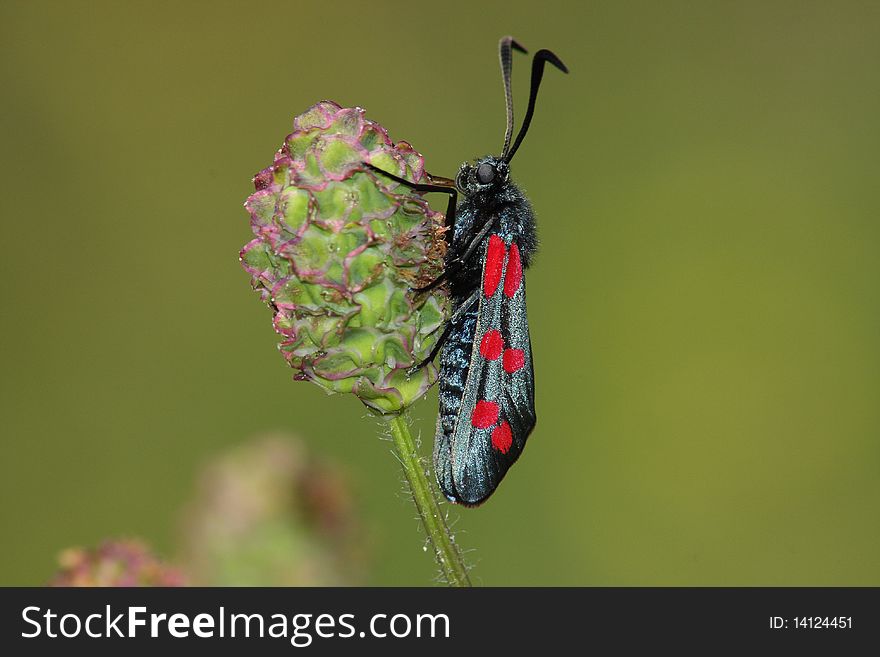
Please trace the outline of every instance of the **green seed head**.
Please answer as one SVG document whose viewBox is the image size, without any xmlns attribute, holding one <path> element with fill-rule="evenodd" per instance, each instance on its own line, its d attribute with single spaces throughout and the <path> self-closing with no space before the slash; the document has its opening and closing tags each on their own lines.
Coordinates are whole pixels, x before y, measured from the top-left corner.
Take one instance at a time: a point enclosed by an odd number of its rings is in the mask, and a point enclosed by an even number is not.
<svg viewBox="0 0 880 657">
<path fill-rule="evenodd" d="M 400 411 L 426 393 L 438 376 L 432 363 L 408 377 L 407 369 L 429 355 L 447 311 L 447 298 L 442 291 L 415 296 L 409 290 L 430 281 L 443 270 L 443 215 L 432 210 L 422 196 L 368 168 L 366 163 L 414 182 L 425 181 L 423 157 L 406 142 L 392 143 L 383 127 L 366 119 L 361 108 L 344 108 L 325 100 L 294 119 L 294 129 L 277 152 L 273 164 L 253 177 L 256 191 L 245 201 L 255 238 L 241 250 L 242 265 L 252 275 L 252 284 L 273 311 L 275 331 L 283 337 L 278 347 L 300 380 L 312 381 L 330 392 L 352 392 L 368 406 L 383 413 Z"/>
</svg>

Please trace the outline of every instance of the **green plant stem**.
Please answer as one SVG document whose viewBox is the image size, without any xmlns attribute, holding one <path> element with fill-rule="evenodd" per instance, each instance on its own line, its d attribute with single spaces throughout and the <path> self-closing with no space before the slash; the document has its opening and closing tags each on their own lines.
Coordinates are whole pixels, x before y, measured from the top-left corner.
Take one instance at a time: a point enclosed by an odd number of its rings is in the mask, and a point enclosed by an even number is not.
<svg viewBox="0 0 880 657">
<path fill-rule="evenodd" d="M 471 585 L 460 551 L 452 536 L 438 502 L 438 494 L 432 482 L 426 475 L 424 464 L 417 452 L 411 434 L 408 420 L 404 413 L 388 416 L 388 421 L 398 456 L 402 464 L 409 487 L 424 528 L 433 549 L 436 560 L 447 583 L 451 586 L 462 587 Z"/>
</svg>

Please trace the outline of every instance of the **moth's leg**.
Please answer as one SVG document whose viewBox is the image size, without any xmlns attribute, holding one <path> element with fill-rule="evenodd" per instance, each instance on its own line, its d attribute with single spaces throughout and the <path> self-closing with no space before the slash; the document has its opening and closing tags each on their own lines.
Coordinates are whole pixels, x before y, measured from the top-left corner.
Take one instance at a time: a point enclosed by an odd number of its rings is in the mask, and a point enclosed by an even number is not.
<svg viewBox="0 0 880 657">
<path fill-rule="evenodd" d="M 452 322 L 450 321 L 445 327 L 440 337 L 432 349 L 427 358 L 409 368 L 407 371 L 407 376 L 412 376 L 429 363 L 433 361 L 448 338 L 452 327 Z"/>
<path fill-rule="evenodd" d="M 380 169 L 369 163 L 364 163 L 372 170 L 416 191 L 445 193 L 449 195 L 445 222 L 447 229 L 445 237 L 449 248 L 451 245 L 455 221 L 455 212 L 457 205 L 457 191 L 453 180 L 425 174 L 430 183 L 415 183 Z M 411 288 L 412 293 L 419 294 L 432 290 L 437 287 L 464 267 L 473 255 L 482 240 L 489 231 L 494 221 L 494 217 L 490 217 L 478 233 L 472 240 L 462 255 L 453 260 L 441 274 L 427 285 L 417 288 Z"/>
<path fill-rule="evenodd" d="M 420 288 L 410 288 L 414 293 L 419 294 L 429 291 L 437 287 L 444 281 L 462 269 L 476 252 L 476 250 L 491 228 L 494 222 L 494 217 L 490 217 L 470 243 L 462 255 L 454 259 L 439 276 L 430 283 Z"/>
<path fill-rule="evenodd" d="M 479 298 L 480 290 L 478 286 L 455 311 L 449 321 L 450 324 L 458 322 L 462 317 L 473 305 Z"/>
<path fill-rule="evenodd" d="M 476 303 L 479 298 L 479 288 L 474 290 L 461 306 L 455 311 L 450 319 L 447 323 L 440 337 L 432 349 L 428 357 L 419 363 L 411 367 L 407 372 L 408 376 L 413 374 L 435 359 L 448 337 L 454 324 L 458 322 L 463 315 Z"/>
<path fill-rule="evenodd" d="M 451 179 L 425 174 L 430 183 L 415 183 L 385 171 L 369 163 L 363 163 L 375 172 L 391 179 L 413 190 L 423 192 L 432 192 L 448 194 L 449 198 L 445 219 L 446 233 L 445 237 L 447 246 L 451 246 L 452 235 L 455 222 L 455 213 L 457 205 L 457 190 L 454 183 Z"/>
<path fill-rule="evenodd" d="M 453 193 L 449 194 L 449 198 L 445 218 L 445 223 L 446 229 L 445 238 L 448 247 L 451 245 L 456 217 L 457 201 L 457 191 L 454 181 L 450 179 L 429 174 L 425 172 L 426 177 L 430 183 L 439 186 L 453 190 Z"/>
<path fill-rule="evenodd" d="M 458 193 L 454 183 L 451 179 L 434 176 L 425 173 L 429 183 L 415 183 L 380 169 L 369 163 L 365 163 L 370 169 L 416 191 L 444 193 L 449 195 L 445 220 L 446 231 L 445 236 L 447 248 L 451 247 L 456 216 L 457 198 Z M 413 293 L 418 294 L 432 290 L 444 282 L 451 273 L 447 270 L 427 285 L 419 288 L 410 288 Z M 465 254 L 468 258 L 476 245 L 471 244 Z M 455 271 L 461 268 L 460 264 Z"/>
</svg>

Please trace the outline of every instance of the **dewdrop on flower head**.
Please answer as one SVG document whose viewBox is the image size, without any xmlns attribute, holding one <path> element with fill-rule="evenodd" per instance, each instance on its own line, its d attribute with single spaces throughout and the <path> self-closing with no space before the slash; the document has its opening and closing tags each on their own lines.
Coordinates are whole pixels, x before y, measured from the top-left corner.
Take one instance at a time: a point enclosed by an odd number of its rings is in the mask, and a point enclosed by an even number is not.
<svg viewBox="0 0 880 657">
<path fill-rule="evenodd" d="M 253 180 L 256 191 L 245 201 L 255 238 L 241 250 L 241 262 L 252 277 L 252 284 L 274 312 L 274 328 L 282 338 L 279 348 L 298 379 L 314 382 L 330 393 L 352 392 L 371 408 L 382 413 L 398 412 L 425 394 L 437 377 L 432 363 L 409 375 L 406 371 L 429 354 L 446 316 L 447 299 L 443 291 L 415 296 L 409 290 L 432 280 L 443 270 L 443 215 L 433 211 L 419 194 L 371 171 L 368 164 L 415 182 L 425 179 L 423 157 L 406 142 L 392 143 L 383 127 L 367 119 L 361 108 L 344 108 L 325 100 L 294 119 L 294 129 L 277 152 L 273 165 L 257 173 Z"/>
</svg>

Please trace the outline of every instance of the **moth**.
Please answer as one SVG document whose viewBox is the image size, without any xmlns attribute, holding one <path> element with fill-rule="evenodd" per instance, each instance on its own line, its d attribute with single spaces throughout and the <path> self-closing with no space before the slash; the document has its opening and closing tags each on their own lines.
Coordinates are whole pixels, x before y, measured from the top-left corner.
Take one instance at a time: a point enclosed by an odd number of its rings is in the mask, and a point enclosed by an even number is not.
<svg viewBox="0 0 880 657">
<path fill-rule="evenodd" d="M 502 153 L 462 163 L 455 180 L 427 175 L 428 183 L 415 183 L 368 165 L 378 173 L 419 192 L 440 192 L 449 195 L 446 217 L 447 250 L 442 274 L 426 286 L 412 290 L 419 295 L 447 282 L 453 313 L 427 359 L 412 368 L 421 368 L 440 354 L 439 383 L 439 410 L 433 455 L 434 469 L 440 489 L 449 501 L 473 507 L 482 503 L 493 493 L 513 463 L 518 459 L 536 423 L 533 359 L 527 317 L 524 271 L 528 268 L 537 248 L 535 216 L 529 200 L 510 178 L 510 163 L 529 130 L 546 62 L 568 74 L 564 63 L 550 50 L 539 50 L 532 60 L 530 93 L 526 114 L 516 138 L 511 145 L 514 125 L 511 79 L 513 51 L 528 52 L 511 37 L 503 37 L 499 49 L 506 104 L 506 129 Z"/>
</svg>

